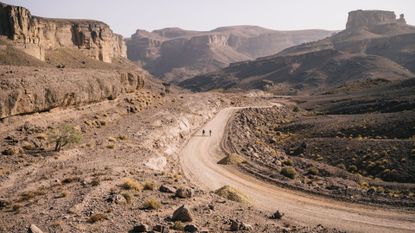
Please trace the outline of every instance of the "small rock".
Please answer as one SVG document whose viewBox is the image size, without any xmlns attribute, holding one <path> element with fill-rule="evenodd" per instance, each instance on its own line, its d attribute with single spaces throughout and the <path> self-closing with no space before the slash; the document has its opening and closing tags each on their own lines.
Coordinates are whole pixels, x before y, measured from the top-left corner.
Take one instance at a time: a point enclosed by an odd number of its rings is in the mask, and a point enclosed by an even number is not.
<svg viewBox="0 0 415 233">
<path fill-rule="evenodd" d="M 238 222 L 234 220 L 230 220 L 231 224 L 230 227 L 230 231 L 238 231 L 239 230 L 239 226 Z"/>
<path fill-rule="evenodd" d="M 29 233 L 43 233 L 43 231 L 39 229 L 36 225 L 32 224 L 31 225 L 29 229 Z"/>
<path fill-rule="evenodd" d="M 149 226 L 145 224 L 140 224 L 136 226 L 135 225 L 132 231 L 132 232 L 136 233 L 135 232 L 139 233 L 137 232 L 145 232 L 149 231 Z"/>
<path fill-rule="evenodd" d="M 175 188 L 168 185 L 161 185 L 159 189 L 160 192 L 169 193 L 176 193 L 176 189 Z"/>
<path fill-rule="evenodd" d="M 213 204 L 209 204 L 208 206 L 210 210 L 215 210 L 215 206 Z"/>
<path fill-rule="evenodd" d="M 189 188 L 180 188 L 176 190 L 176 192 L 175 196 L 181 198 L 189 198 L 193 196 L 193 190 Z"/>
<path fill-rule="evenodd" d="M 188 224 L 190 225 L 186 225 L 184 228 L 184 231 L 187 232 L 198 232 L 198 228 L 194 225 L 192 224 Z"/>
<path fill-rule="evenodd" d="M 209 229 L 205 228 L 202 228 L 200 231 L 200 233 L 209 233 Z"/>
<path fill-rule="evenodd" d="M 110 195 L 107 199 L 108 202 L 113 203 L 119 204 L 123 204 L 127 203 L 127 202 L 124 196 L 117 194 L 110 194 Z"/>
<path fill-rule="evenodd" d="M 252 231 L 253 229 L 253 228 L 250 224 L 242 223 L 241 223 L 239 227 L 240 230 L 248 231 Z"/>
<path fill-rule="evenodd" d="M 153 227 L 153 231 L 158 232 L 164 233 L 168 233 L 169 232 L 169 228 L 168 226 L 164 226 L 159 224 Z"/>
<path fill-rule="evenodd" d="M 172 216 L 172 220 L 174 221 L 191 222 L 193 219 L 191 212 L 188 206 L 187 205 L 183 205 L 176 210 L 175 210 Z"/>
</svg>

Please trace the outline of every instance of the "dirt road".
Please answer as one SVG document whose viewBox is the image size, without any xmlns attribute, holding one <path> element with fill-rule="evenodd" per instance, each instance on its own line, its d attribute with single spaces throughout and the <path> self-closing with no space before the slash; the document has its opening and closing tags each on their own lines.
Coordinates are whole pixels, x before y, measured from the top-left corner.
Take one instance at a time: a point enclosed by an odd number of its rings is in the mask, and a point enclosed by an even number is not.
<svg viewBox="0 0 415 233">
<path fill-rule="evenodd" d="M 278 209 L 286 213 L 286 218 L 298 224 L 312 226 L 319 224 L 330 227 L 349 232 L 414 232 L 415 228 L 415 212 L 391 210 L 376 207 L 347 203 L 294 191 L 284 189 L 259 180 L 241 172 L 234 168 L 217 164 L 217 161 L 224 157 L 220 149 L 220 145 L 228 119 L 238 108 L 228 108 L 221 111 L 209 122 L 203 128 L 207 130 L 212 130 L 212 136 L 202 136 L 200 132 L 196 133 L 183 149 L 180 158 L 183 169 L 187 177 L 191 179 L 194 184 L 206 190 L 214 190 L 224 185 L 230 185 L 238 189 L 250 197 L 253 201 L 253 205 L 258 208 L 263 210 L 272 212 Z"/>
</svg>

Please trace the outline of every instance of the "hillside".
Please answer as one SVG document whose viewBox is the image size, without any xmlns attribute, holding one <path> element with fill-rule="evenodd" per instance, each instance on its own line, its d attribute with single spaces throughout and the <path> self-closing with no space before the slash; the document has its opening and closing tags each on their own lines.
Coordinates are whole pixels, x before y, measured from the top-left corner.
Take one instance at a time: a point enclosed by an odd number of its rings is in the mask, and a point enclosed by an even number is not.
<svg viewBox="0 0 415 233">
<path fill-rule="evenodd" d="M 398 20 L 393 12 L 381 11 L 359 11 L 350 12 L 346 29 L 328 38 L 322 40 L 288 48 L 275 55 L 259 58 L 254 61 L 248 61 L 233 64 L 219 71 L 195 77 L 181 83 L 183 87 L 198 91 L 202 91 L 221 88 L 225 89 L 234 88 L 250 89 L 255 88 L 277 90 L 292 88 L 292 92 L 301 91 L 337 85 L 349 81 L 362 79 L 381 78 L 392 80 L 414 77 L 415 51 L 413 46 L 415 39 L 415 27 L 407 25 L 402 14 Z"/>
<path fill-rule="evenodd" d="M 270 55 L 278 52 L 286 48 L 306 42 L 318 40 L 331 35 L 334 32 L 320 30 L 280 31 L 276 31 L 255 26 L 232 26 L 219 28 L 209 31 L 190 31 L 177 28 L 167 28 L 150 32 L 143 30 L 137 30 L 126 42 L 128 50 L 128 58 L 141 64 L 145 69 L 167 81 L 177 82 L 201 73 L 210 72 L 225 67 L 231 63 L 239 61 L 255 59 L 255 58 Z"/>
</svg>

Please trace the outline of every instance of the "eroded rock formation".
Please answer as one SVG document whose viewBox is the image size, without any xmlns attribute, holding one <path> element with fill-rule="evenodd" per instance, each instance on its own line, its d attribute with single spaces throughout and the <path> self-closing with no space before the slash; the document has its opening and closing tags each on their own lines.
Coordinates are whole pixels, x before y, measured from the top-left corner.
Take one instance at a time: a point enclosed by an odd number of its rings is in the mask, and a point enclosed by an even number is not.
<svg viewBox="0 0 415 233">
<path fill-rule="evenodd" d="M 0 2 L 0 34 L 7 37 L 14 42 L 15 46 L 21 49 L 27 53 L 43 61 L 45 60 L 45 51 L 60 48 L 69 48 L 78 49 L 83 53 L 92 58 L 105 62 L 110 63 L 112 58 L 121 57 L 126 57 L 126 47 L 124 42 L 122 36 L 113 33 L 107 24 L 98 21 L 86 20 L 52 19 L 39 17 L 31 15 L 30 11 L 23 7 L 7 5 Z"/>
<path fill-rule="evenodd" d="M 11 116 L 46 111 L 58 107 L 77 106 L 101 101 L 107 99 L 114 99 L 122 93 L 130 93 L 142 88 L 147 77 L 146 73 L 138 71 L 134 72 L 120 71 L 76 69 L 62 69 L 58 70 L 55 68 L 35 69 L 31 67 L 0 66 L 0 119 Z"/>
<path fill-rule="evenodd" d="M 383 24 L 392 24 L 401 23 L 406 24 L 406 22 L 403 14 L 401 14 L 399 19 L 397 19 L 395 13 L 392 11 L 369 10 L 368 10 L 355 10 L 357 11 L 353 11 L 349 12 L 348 20 L 346 25 L 346 29 L 366 27 L 370 27 Z"/>
</svg>

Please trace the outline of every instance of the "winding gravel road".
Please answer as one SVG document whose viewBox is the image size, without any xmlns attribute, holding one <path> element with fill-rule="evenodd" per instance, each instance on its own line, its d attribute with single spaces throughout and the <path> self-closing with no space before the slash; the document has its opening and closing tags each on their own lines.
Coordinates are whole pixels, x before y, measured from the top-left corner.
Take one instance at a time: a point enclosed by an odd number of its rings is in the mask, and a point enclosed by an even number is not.
<svg viewBox="0 0 415 233">
<path fill-rule="evenodd" d="M 218 113 L 213 119 L 204 126 L 204 129 L 213 131 L 212 137 L 204 136 L 199 132 L 194 135 L 183 149 L 180 156 L 180 161 L 185 174 L 194 184 L 203 189 L 208 190 L 214 190 L 219 188 L 224 185 L 231 185 L 247 195 L 253 200 L 253 205 L 258 208 L 263 210 L 272 212 L 278 209 L 286 213 L 285 218 L 289 219 L 297 224 L 311 226 L 315 226 L 318 224 L 350 232 L 415 232 L 415 212 L 394 210 L 337 201 L 332 199 L 303 193 L 301 192 L 284 189 L 264 182 L 242 172 L 233 167 L 220 165 L 216 162 L 225 156 L 220 149 L 220 145 L 227 122 L 232 115 L 239 108 L 226 108 Z"/>
</svg>

